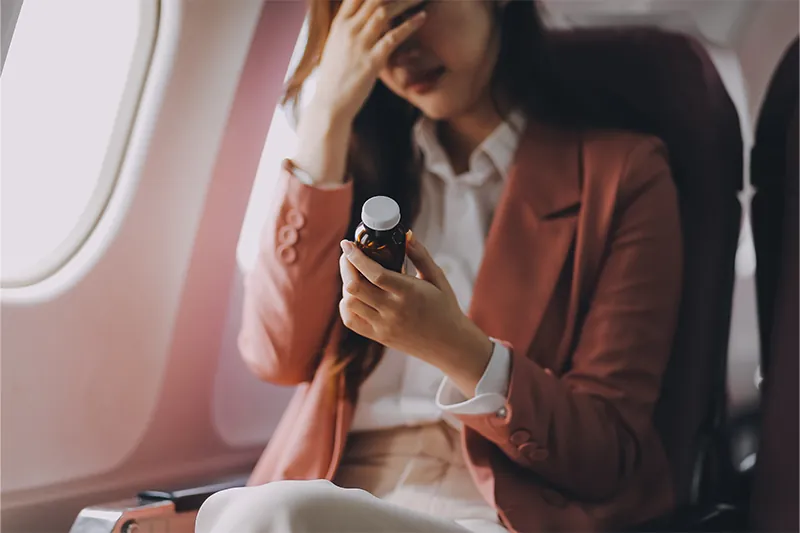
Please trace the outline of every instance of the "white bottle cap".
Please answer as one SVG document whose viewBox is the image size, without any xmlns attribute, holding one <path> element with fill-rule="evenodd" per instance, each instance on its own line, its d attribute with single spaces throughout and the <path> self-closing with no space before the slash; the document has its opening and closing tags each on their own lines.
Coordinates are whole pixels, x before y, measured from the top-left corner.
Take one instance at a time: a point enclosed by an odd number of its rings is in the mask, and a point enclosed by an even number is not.
<svg viewBox="0 0 800 533">
<path fill-rule="evenodd" d="M 399 205 L 391 198 L 384 196 L 375 196 L 366 201 L 362 208 L 362 221 L 366 227 L 376 231 L 384 231 L 392 229 L 399 223 L 401 218 Z"/>
</svg>

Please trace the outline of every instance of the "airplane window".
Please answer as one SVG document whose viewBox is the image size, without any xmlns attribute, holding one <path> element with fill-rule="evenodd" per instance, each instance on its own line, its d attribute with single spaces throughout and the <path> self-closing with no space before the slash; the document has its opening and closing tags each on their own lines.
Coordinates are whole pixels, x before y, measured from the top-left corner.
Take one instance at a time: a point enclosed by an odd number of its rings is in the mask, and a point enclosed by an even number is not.
<svg viewBox="0 0 800 533">
<path fill-rule="evenodd" d="M 142 0 L 134 2 L 110 2 L 106 0 L 77 0 L 66 2 L 43 0 L 24 0 L 0 80 L 3 107 L 2 216 L 2 287 L 34 284 L 61 267 L 79 247 L 91 231 L 102 212 L 114 185 L 147 71 L 157 30 L 158 0 Z"/>
<path fill-rule="evenodd" d="M 2 67 L 5 63 L 9 45 L 12 38 L 23 0 L 8 0 L 0 5 L 0 74 L 2 71 Z"/>
<path fill-rule="evenodd" d="M 237 258 L 240 269 L 246 272 L 252 268 L 256 260 L 261 229 L 269 212 L 267 208 L 279 174 L 281 159 L 290 156 L 296 142 L 296 135 L 293 128 L 294 121 L 291 109 L 279 105 L 275 110 L 260 161 L 244 220 L 237 249 Z M 286 79 L 291 74 L 302 56 L 307 36 L 307 23 L 304 22 L 294 49 L 287 72 Z M 312 74 L 301 98 L 301 104 L 314 94 L 314 78 Z"/>
</svg>

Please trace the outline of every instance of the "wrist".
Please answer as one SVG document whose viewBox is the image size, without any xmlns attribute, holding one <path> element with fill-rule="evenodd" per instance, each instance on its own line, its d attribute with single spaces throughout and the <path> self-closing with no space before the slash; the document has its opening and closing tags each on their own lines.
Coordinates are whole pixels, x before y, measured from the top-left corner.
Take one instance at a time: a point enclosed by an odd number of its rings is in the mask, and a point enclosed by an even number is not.
<svg viewBox="0 0 800 533">
<path fill-rule="evenodd" d="M 298 139 L 302 142 L 320 148 L 347 148 L 352 128 L 352 122 L 332 113 L 328 110 L 319 111 L 313 107 L 309 107 L 305 111 L 298 124 Z M 299 148 L 303 149 L 303 144 L 299 144 Z"/>
<path fill-rule="evenodd" d="M 297 150 L 292 158 L 296 164 L 310 175 L 315 185 L 339 185 L 345 182 L 346 159 L 351 133 L 352 123 L 342 118 L 338 118 L 325 107 L 310 106 L 305 109 L 298 125 L 298 141 Z"/>
<path fill-rule="evenodd" d="M 314 117 L 316 122 L 330 132 L 335 133 L 349 132 L 355 119 L 355 113 L 348 111 L 345 107 L 323 98 L 317 95 L 310 103 L 305 114 L 307 116 Z"/>
<path fill-rule="evenodd" d="M 494 349 L 494 342 L 465 315 L 462 324 L 456 328 L 456 334 L 449 349 L 443 351 L 439 367 L 467 397 L 473 397 L 475 388 L 483 375 L 491 359 Z"/>
</svg>

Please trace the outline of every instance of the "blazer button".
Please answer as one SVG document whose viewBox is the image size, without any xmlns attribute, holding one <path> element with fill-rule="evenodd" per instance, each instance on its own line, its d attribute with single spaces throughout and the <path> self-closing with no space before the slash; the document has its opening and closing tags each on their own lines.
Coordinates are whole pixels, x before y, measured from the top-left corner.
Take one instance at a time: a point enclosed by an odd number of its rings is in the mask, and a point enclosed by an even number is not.
<svg viewBox="0 0 800 533">
<path fill-rule="evenodd" d="M 518 445 L 518 449 L 520 453 L 529 458 L 538 448 L 538 444 L 534 442 L 528 441 L 528 442 Z"/>
<path fill-rule="evenodd" d="M 528 442 L 519 446 L 518 448 L 521 454 L 522 454 L 530 460 L 536 462 L 544 460 L 549 456 L 549 452 L 545 449 L 540 447 L 537 443 L 533 442 Z"/>
<path fill-rule="evenodd" d="M 510 441 L 514 446 L 519 446 L 528 442 L 531 438 L 531 434 L 527 431 L 523 429 L 524 430 L 518 430 L 513 433 L 510 437 Z"/>
<path fill-rule="evenodd" d="M 537 448 L 536 450 L 530 453 L 529 458 L 533 461 L 537 462 L 546 460 L 549 456 L 549 452 L 543 448 Z"/>
<path fill-rule="evenodd" d="M 545 501 L 550 504 L 556 507 L 563 508 L 567 506 L 570 502 L 562 494 L 554 490 L 547 489 L 542 492 L 542 496 Z"/>
<path fill-rule="evenodd" d="M 297 253 L 295 249 L 291 246 L 287 245 L 282 245 L 277 250 L 279 258 L 286 264 L 291 264 L 295 262 L 297 258 Z"/>
<path fill-rule="evenodd" d="M 301 212 L 296 209 L 289 209 L 285 215 L 285 219 L 288 224 L 299 230 L 305 225 L 305 218 Z"/>
<path fill-rule="evenodd" d="M 292 245 L 298 242 L 298 234 L 295 228 L 288 226 L 284 226 L 279 229 L 278 234 L 278 239 L 281 244 L 286 245 Z"/>
</svg>

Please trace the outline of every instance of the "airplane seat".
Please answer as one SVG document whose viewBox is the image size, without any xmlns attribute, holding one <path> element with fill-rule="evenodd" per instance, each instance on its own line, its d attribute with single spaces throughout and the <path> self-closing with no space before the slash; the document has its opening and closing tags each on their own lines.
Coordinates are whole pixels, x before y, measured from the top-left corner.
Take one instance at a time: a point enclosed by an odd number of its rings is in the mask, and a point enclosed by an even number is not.
<svg viewBox="0 0 800 533">
<path fill-rule="evenodd" d="M 785 190 L 787 151 L 786 139 L 792 117 L 790 113 L 798 99 L 798 56 L 799 40 L 795 39 L 783 56 L 770 82 L 760 113 L 756 127 L 754 147 L 751 152 L 751 182 L 756 191 L 751 203 L 753 236 L 757 263 L 756 276 L 758 319 L 760 334 L 761 372 L 762 376 L 769 372 L 770 356 L 773 352 L 771 345 L 773 320 L 781 260 L 781 250 L 785 240 L 782 236 L 784 228 L 784 204 L 782 200 Z"/>
<path fill-rule="evenodd" d="M 753 202 L 753 225 L 759 227 L 758 238 L 755 242 L 757 253 L 757 284 L 762 344 L 768 351 L 762 353 L 762 373 L 761 438 L 754 468 L 750 504 L 749 524 L 752 531 L 798 531 L 799 494 L 798 435 L 798 377 L 800 354 L 797 325 L 800 320 L 798 271 L 799 219 L 800 185 L 798 148 L 798 41 L 796 39 L 785 55 L 771 82 L 759 119 L 752 161 L 752 179 L 760 188 Z"/>
<path fill-rule="evenodd" d="M 567 30 L 558 34 L 554 43 L 555 66 L 564 78 L 564 82 L 599 124 L 608 124 L 658 136 L 666 143 L 679 196 L 685 252 L 684 283 L 678 326 L 655 417 L 657 427 L 670 459 L 677 506 L 717 502 L 717 492 L 728 470 L 726 441 L 721 434 L 726 408 L 726 364 L 734 279 L 735 256 L 740 229 L 741 211 L 737 196 L 743 180 L 743 144 L 737 111 L 707 51 L 692 37 L 653 28 L 609 29 Z M 691 525 L 666 522 L 650 523 L 647 529 L 686 530 Z M 682 511 L 683 521 L 694 513 Z"/>
<path fill-rule="evenodd" d="M 758 384 L 764 398 L 765 381 L 763 376 L 773 374 L 770 370 L 772 355 L 777 350 L 774 339 L 776 303 L 780 289 L 780 273 L 783 251 L 788 242 L 785 235 L 785 198 L 787 183 L 787 155 L 791 155 L 791 144 L 787 149 L 786 138 L 790 129 L 791 111 L 798 103 L 798 39 L 796 38 L 786 50 L 771 78 L 757 121 L 750 163 L 751 181 L 757 191 L 751 201 L 751 223 L 757 262 L 756 277 L 756 300 L 760 354 Z M 736 471 L 731 490 L 732 500 L 746 507 L 752 498 L 753 473 L 758 451 L 764 405 L 756 405 L 730 419 L 728 432 L 732 450 L 737 450 Z"/>
</svg>

